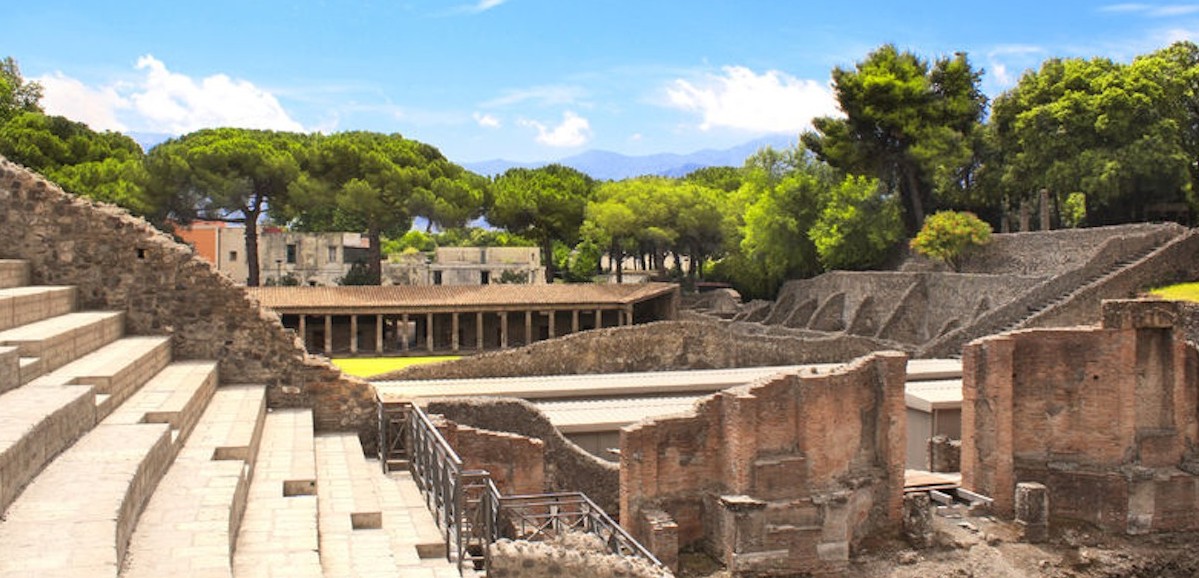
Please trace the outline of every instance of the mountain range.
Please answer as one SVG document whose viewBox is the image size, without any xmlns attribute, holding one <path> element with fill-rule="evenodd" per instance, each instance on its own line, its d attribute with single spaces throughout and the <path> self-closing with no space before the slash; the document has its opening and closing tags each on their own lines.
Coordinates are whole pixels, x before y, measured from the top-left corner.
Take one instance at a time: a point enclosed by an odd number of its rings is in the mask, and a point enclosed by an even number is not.
<svg viewBox="0 0 1199 578">
<path fill-rule="evenodd" d="M 521 162 L 498 159 L 476 162 L 461 163 L 463 167 L 476 173 L 487 176 L 499 175 L 511 168 L 535 168 L 555 163 L 571 167 L 599 180 L 617 180 L 648 175 L 671 177 L 680 177 L 700 168 L 712 166 L 743 166 L 745 159 L 764 147 L 789 148 L 796 144 L 795 137 L 776 135 L 753 140 L 731 148 L 719 150 L 707 149 L 685 154 L 664 153 L 636 156 L 631 156 L 609 151 L 591 150 L 555 161 Z M 130 136 L 146 150 L 171 138 L 171 134 L 129 132 Z"/>
<path fill-rule="evenodd" d="M 463 167 L 481 175 L 492 176 L 500 174 L 511 168 L 535 168 L 554 163 L 571 167 L 599 180 L 617 180 L 646 175 L 679 177 L 700 168 L 712 166 L 743 166 L 745 159 L 764 147 L 787 148 L 795 146 L 797 138 L 780 135 L 757 139 L 728 149 L 719 150 L 707 149 L 687 154 L 664 153 L 640 156 L 631 156 L 608 151 L 591 150 L 555 161 L 533 162 L 525 163 L 500 159 L 477 162 L 461 163 Z"/>
</svg>

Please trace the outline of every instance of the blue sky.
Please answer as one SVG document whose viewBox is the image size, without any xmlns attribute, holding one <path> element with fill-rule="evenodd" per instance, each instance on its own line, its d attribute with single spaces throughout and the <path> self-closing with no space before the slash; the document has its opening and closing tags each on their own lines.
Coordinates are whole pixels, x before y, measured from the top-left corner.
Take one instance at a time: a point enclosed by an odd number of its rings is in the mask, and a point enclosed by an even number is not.
<svg viewBox="0 0 1199 578">
<path fill-rule="evenodd" d="M 1021 72 L 1052 56 L 1106 56 L 1122 61 L 1182 39 L 1199 40 L 1199 3 L 1115 3 L 1049 0 L 993 2 L 859 2 L 548 0 L 336 0 L 130 1 L 0 0 L 5 22 L 0 54 L 16 58 L 25 76 L 44 84 L 46 110 L 86 122 L 97 129 L 180 134 L 212 125 L 328 132 L 359 129 L 398 133 L 438 146 L 452 161 L 465 162 L 501 158 L 524 161 L 557 159 L 592 148 L 637 155 L 730 147 L 768 134 L 798 134 L 813 116 L 835 113 L 828 77 L 833 66 L 849 67 L 887 41 L 930 58 L 963 50 L 985 72 L 984 89 L 991 97 L 1014 84 Z"/>
</svg>

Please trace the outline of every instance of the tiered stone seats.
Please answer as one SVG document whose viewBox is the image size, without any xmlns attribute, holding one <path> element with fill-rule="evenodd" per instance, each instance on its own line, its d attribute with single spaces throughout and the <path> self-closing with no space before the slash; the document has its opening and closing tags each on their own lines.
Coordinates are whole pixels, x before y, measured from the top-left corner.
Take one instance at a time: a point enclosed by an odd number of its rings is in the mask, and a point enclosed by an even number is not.
<svg viewBox="0 0 1199 578">
<path fill-rule="evenodd" d="M 446 546 L 412 480 L 386 476 L 366 457 L 355 433 L 315 435 L 311 409 L 268 410 L 264 385 L 219 385 L 216 361 L 172 361 L 170 336 L 124 336 L 124 315 L 119 312 L 77 312 L 74 288 L 29 286 L 29 269 L 22 261 L 0 261 L 0 578 L 99 576 L 131 578 L 174 576 L 230 578 L 236 576 L 458 576 L 457 568 L 445 561 Z"/>
</svg>

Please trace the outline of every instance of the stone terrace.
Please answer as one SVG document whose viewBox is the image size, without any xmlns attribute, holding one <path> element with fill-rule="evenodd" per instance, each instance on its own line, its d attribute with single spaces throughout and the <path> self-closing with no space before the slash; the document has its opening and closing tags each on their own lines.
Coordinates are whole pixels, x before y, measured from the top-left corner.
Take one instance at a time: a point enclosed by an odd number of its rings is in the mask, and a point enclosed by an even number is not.
<svg viewBox="0 0 1199 578">
<path fill-rule="evenodd" d="M 367 459 L 355 433 L 316 434 L 312 409 L 267 409 L 267 388 L 260 384 L 224 384 L 216 361 L 174 359 L 169 337 L 126 335 L 123 312 L 72 312 L 76 291 L 69 287 L 8 286 L 27 283 L 30 265 L 22 261 L 0 259 L 0 309 L 5 315 L 0 337 L 0 496 L 0 577 L 57 576 L 411 576 L 456 577 L 457 569 L 440 559 L 445 549 L 410 477 L 384 475 L 376 462 Z"/>
</svg>

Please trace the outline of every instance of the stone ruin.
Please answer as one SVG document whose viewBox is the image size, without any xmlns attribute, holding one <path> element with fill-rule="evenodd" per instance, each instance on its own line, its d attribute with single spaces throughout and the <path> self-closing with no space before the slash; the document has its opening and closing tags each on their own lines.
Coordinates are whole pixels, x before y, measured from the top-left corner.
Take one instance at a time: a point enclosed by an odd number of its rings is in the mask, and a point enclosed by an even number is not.
<svg viewBox="0 0 1199 578">
<path fill-rule="evenodd" d="M 869 535 L 897 533 L 900 523 L 905 438 L 904 397 L 906 354 L 881 351 L 828 374 L 786 373 L 746 386 L 729 389 L 702 400 L 690 414 L 653 420 L 627 427 L 621 434 L 621 524 L 667 563 L 677 560 L 677 549 L 702 545 L 736 575 L 836 575 L 844 568 L 856 546 Z"/>
<path fill-rule="evenodd" d="M 1173 301 L 1132 300 L 1105 303 L 1101 326 L 1019 331 L 972 342 L 963 350 L 962 485 L 994 498 L 993 511 L 1008 518 L 1016 513 L 1018 483 L 1041 483 L 1047 488 L 1050 519 L 1069 519 L 1086 522 L 1110 532 L 1132 534 L 1199 529 L 1199 462 L 1195 453 L 1199 434 L 1199 350 L 1185 339 L 1182 307 Z"/>
</svg>

